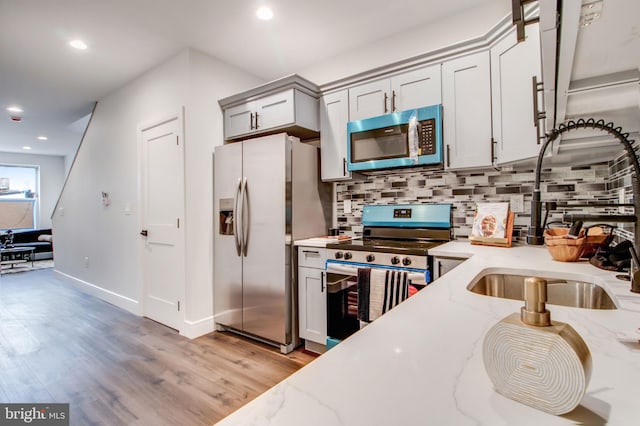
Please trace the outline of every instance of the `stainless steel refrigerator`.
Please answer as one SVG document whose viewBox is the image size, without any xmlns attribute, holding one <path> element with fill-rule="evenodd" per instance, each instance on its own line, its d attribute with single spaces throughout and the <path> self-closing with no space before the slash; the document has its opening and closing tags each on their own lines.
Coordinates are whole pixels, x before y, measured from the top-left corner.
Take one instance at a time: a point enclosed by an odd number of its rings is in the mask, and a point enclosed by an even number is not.
<svg viewBox="0 0 640 426">
<path fill-rule="evenodd" d="M 301 142 L 295 138 L 282 133 L 223 145 L 215 148 L 214 159 L 214 194 L 216 219 L 214 245 L 214 320 L 217 328 L 235 331 L 279 346 L 284 354 L 290 351 L 298 344 L 297 315 L 297 292 L 292 283 L 292 241 L 326 233 L 329 217 L 325 217 L 324 186 L 318 182 L 318 148 Z"/>
</svg>

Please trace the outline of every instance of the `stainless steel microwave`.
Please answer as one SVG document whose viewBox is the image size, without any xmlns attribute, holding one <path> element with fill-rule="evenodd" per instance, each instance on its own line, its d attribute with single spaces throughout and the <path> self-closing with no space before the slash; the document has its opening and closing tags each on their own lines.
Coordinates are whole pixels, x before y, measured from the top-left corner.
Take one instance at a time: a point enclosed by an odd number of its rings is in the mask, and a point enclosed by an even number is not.
<svg viewBox="0 0 640 426">
<path fill-rule="evenodd" d="M 347 165 L 349 171 L 361 171 L 423 165 L 441 164 L 443 160 L 442 119 L 442 104 L 408 110 L 351 122 L 347 124 Z"/>
</svg>

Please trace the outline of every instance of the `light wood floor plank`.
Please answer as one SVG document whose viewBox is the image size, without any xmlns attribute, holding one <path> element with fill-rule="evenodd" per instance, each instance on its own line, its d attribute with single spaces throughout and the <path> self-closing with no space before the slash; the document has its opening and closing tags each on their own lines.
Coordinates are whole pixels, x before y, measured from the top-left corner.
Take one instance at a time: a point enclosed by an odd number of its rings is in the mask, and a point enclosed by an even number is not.
<svg viewBox="0 0 640 426">
<path fill-rule="evenodd" d="M 71 412 L 71 424 L 95 425 L 212 425 L 311 361 L 315 358 L 299 349 L 285 356 L 276 349 L 229 333 L 215 333 L 192 340 L 182 337 L 175 331 L 150 320 L 138 317 L 75 289 L 51 269 L 21 273 L 1 275 L 0 281 L 0 402 L 69 402 Z"/>
</svg>

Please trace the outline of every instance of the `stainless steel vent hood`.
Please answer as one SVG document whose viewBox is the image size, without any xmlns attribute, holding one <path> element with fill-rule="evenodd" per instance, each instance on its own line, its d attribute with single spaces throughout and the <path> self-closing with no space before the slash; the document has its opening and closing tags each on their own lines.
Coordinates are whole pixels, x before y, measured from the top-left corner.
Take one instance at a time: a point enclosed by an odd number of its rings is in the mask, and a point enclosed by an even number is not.
<svg viewBox="0 0 640 426">
<path fill-rule="evenodd" d="M 581 1 L 539 0 L 543 67 L 543 76 L 545 96 L 546 128 L 551 129 L 568 120 L 578 118 L 593 118 L 612 122 L 631 134 L 630 138 L 638 141 L 640 130 L 640 21 L 640 3 L 636 0 L 585 0 Z M 597 157 L 603 159 L 611 158 L 622 149 L 616 140 L 596 131 L 583 130 L 565 134 L 553 147 L 553 163 L 591 161 Z"/>
</svg>

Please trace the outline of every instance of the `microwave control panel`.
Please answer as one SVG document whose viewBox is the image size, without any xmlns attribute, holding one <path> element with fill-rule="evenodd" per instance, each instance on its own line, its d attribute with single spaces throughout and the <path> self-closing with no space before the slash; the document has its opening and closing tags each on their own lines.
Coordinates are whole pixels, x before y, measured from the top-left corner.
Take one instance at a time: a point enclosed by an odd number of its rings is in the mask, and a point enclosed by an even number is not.
<svg viewBox="0 0 640 426">
<path fill-rule="evenodd" d="M 436 138 L 435 131 L 435 119 L 420 120 L 418 125 L 419 133 L 419 155 L 431 155 L 436 153 L 436 147 L 435 142 Z"/>
</svg>

